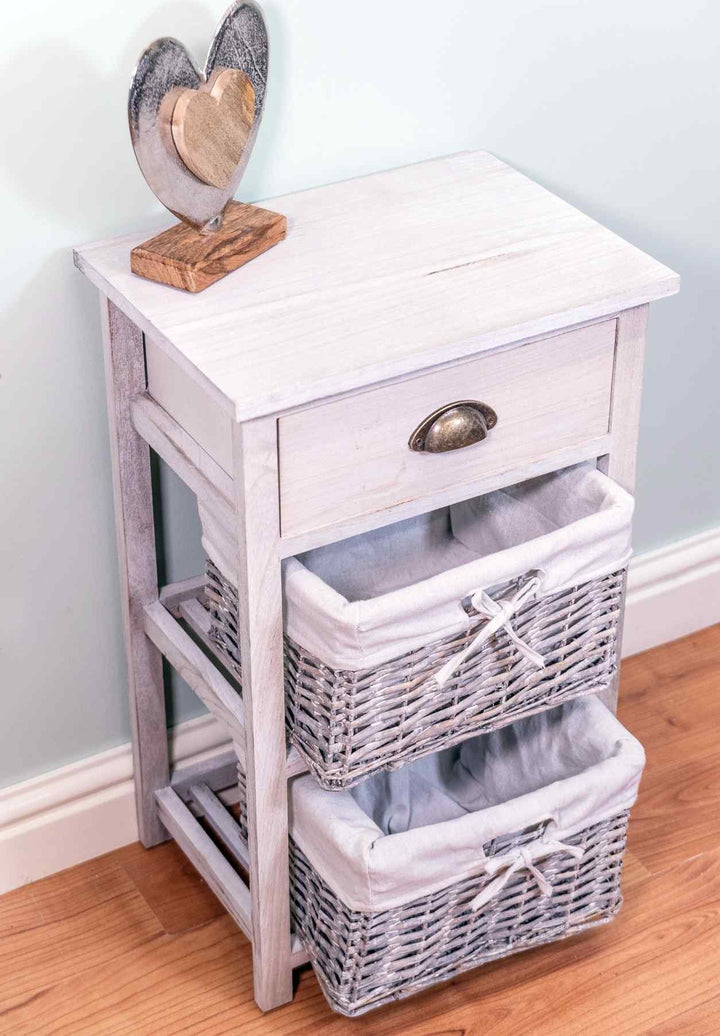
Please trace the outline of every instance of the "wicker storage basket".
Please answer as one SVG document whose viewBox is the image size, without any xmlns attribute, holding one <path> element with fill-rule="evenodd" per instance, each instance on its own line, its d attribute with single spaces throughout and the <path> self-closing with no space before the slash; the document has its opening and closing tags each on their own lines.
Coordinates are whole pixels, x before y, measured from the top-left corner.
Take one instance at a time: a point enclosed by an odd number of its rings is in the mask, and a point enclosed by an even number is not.
<svg viewBox="0 0 720 1036">
<path fill-rule="evenodd" d="M 616 677 L 617 630 L 630 545 L 632 497 L 593 467 L 582 465 L 289 559 L 284 568 L 286 683 L 288 733 L 319 782 L 328 789 L 349 787 L 376 771 L 388 769 L 573 698 L 605 688 Z M 201 509 L 208 564 L 207 599 L 212 615 L 211 636 L 238 677 L 237 595 L 232 574 L 232 537 L 211 514 Z"/>
<path fill-rule="evenodd" d="M 483 963 L 571 935 L 611 919 L 621 906 L 620 878 L 629 809 L 635 799 L 644 761 L 643 748 L 595 698 L 578 700 L 419 761 L 396 773 L 377 775 L 349 792 L 326 793 L 309 777 L 297 779 L 291 786 L 291 906 L 294 925 L 304 940 L 322 989 L 333 1009 L 350 1016 L 409 995 Z M 241 812 L 244 787 L 241 773 Z"/>
</svg>

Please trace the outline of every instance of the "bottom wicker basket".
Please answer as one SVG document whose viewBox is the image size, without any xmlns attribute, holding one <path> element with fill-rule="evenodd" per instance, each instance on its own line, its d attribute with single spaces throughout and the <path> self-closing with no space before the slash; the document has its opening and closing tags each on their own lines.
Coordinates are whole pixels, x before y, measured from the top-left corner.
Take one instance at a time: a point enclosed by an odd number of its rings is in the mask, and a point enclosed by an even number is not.
<svg viewBox="0 0 720 1036">
<path fill-rule="evenodd" d="M 492 879 L 469 878 L 395 909 L 370 914 L 348 908 L 315 870 L 296 843 L 290 840 L 291 911 L 293 924 L 305 944 L 319 982 L 332 1009 L 351 1018 L 392 1001 L 402 999 L 484 963 L 575 934 L 611 920 L 621 907 L 620 879 L 629 817 L 628 811 L 586 828 L 566 841 L 584 850 L 580 860 L 560 854 L 536 865 L 553 889 L 552 897 L 543 896 L 535 878 L 526 871 L 516 873 L 486 908 L 473 911 L 471 903 Z M 542 825 L 483 846 L 488 857 L 512 852 L 542 836 Z M 241 830 L 245 839 L 245 775 L 239 770 Z"/>
<path fill-rule="evenodd" d="M 543 897 L 533 876 L 519 872 L 487 907 L 474 912 L 469 905 L 483 887 L 474 877 L 395 909 L 374 914 L 348 910 L 322 879 L 295 844 L 291 853 L 291 906 L 293 921 L 307 947 L 318 980 L 332 1008 L 346 1016 L 356 1016 L 392 1000 L 401 999 L 492 960 L 572 935 L 611 920 L 621 907 L 620 876 L 628 822 L 627 812 L 582 831 L 568 842 L 586 850 L 580 861 L 567 856 L 556 857 L 538 867 L 554 889 L 553 897 Z M 494 852 L 508 852 L 540 836 L 536 828 L 495 847 Z"/>
<path fill-rule="evenodd" d="M 329 1003 L 340 1013 L 353 1016 L 417 992 L 485 962 L 566 937 L 612 919 L 622 904 L 620 881 L 630 810 L 635 801 L 645 759 L 642 746 L 599 700 L 591 696 L 577 699 L 409 764 L 392 773 L 378 774 L 349 791 L 323 790 L 311 776 L 298 776 L 290 785 L 290 862 L 291 914 Z M 246 779 L 239 773 L 241 826 L 246 813 Z"/>
</svg>

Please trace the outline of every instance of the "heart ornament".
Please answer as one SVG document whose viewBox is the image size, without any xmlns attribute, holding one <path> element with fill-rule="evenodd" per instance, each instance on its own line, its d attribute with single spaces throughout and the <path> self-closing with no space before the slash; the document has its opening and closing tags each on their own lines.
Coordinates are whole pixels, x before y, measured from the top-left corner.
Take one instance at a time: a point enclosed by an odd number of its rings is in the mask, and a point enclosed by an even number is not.
<svg viewBox="0 0 720 1036">
<path fill-rule="evenodd" d="M 130 87 L 128 110 L 132 143 L 142 174 L 157 197 L 175 216 L 199 229 L 209 229 L 216 225 L 236 191 L 252 151 L 262 113 L 267 80 L 269 42 L 261 9 L 253 2 L 236 2 L 226 13 L 211 44 L 203 74 L 198 70 L 183 44 L 169 37 L 156 40 L 141 55 Z"/>
<path fill-rule="evenodd" d="M 203 183 L 223 189 L 231 182 L 247 143 L 254 119 L 254 91 L 250 79 L 244 72 L 234 69 L 224 69 L 213 74 L 205 89 L 193 90 L 187 89 L 182 92 L 175 103 L 172 115 L 172 135 L 175 146 L 185 166 Z"/>
</svg>

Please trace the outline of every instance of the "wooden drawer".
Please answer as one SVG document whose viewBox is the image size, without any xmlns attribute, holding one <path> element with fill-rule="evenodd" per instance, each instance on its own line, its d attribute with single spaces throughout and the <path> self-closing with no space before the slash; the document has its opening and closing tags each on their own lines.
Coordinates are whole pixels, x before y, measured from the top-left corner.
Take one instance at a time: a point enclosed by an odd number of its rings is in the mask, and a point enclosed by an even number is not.
<svg viewBox="0 0 720 1036">
<path fill-rule="evenodd" d="M 542 460 L 557 452 L 606 435 L 609 423 L 616 323 L 615 319 L 473 359 L 437 371 L 290 414 L 279 419 L 279 454 L 281 525 L 283 537 L 301 534 Z M 431 454 L 410 451 L 408 436 L 426 416 L 445 404 L 464 399 L 477 399 L 492 407 L 498 415 L 497 425 L 482 442 L 453 452 Z"/>
</svg>

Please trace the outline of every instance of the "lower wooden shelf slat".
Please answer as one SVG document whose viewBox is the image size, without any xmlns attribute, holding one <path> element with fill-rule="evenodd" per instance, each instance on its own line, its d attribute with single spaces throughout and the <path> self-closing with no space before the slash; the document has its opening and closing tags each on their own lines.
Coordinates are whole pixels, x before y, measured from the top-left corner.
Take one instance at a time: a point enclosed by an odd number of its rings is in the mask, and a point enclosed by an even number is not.
<svg viewBox="0 0 720 1036">
<path fill-rule="evenodd" d="M 234 861 L 249 873 L 249 856 L 238 825 L 216 793 L 225 792 L 227 796 L 237 779 L 237 765 L 245 766 L 244 749 L 245 736 L 242 697 L 218 668 L 224 661 L 209 637 L 210 616 L 199 599 L 204 580 L 200 577 L 163 587 L 158 600 L 145 607 L 145 632 L 162 654 L 191 687 L 213 715 L 226 727 L 235 749 L 222 751 L 209 759 L 173 772 L 171 785 L 156 792 L 161 821 L 248 938 L 252 940 L 251 894 L 248 886 L 202 826 L 192 810 L 199 813 Z M 298 967 L 309 962 L 309 956 L 297 933 L 291 933 L 291 967 Z M 292 746 L 287 755 L 287 778 L 306 772 L 307 766 Z M 178 620 L 183 621 L 206 650 L 195 642 Z"/>
<path fill-rule="evenodd" d="M 191 786 L 190 793 L 205 819 L 227 850 L 233 857 L 245 870 L 249 871 L 250 867 L 249 855 L 239 827 L 230 813 L 206 784 L 201 782 Z"/>
<path fill-rule="evenodd" d="M 156 791 L 160 818 L 163 824 L 247 937 L 252 941 L 252 914 L 250 890 L 184 803 L 172 788 L 168 787 Z"/>
<path fill-rule="evenodd" d="M 247 937 L 252 941 L 252 914 L 250 890 L 248 886 L 204 829 L 174 787 L 167 787 L 156 792 L 160 817 L 163 824 Z M 235 753 L 223 753 L 217 757 L 187 768 L 187 776 L 178 782 L 176 787 L 191 797 L 204 819 L 236 862 L 245 870 L 249 870 L 249 856 L 238 825 L 233 816 L 202 777 L 203 766 L 209 781 L 216 783 L 221 773 L 227 772 L 228 756 Z M 310 961 L 307 950 L 297 934 L 291 931 L 291 967 L 298 967 Z M 186 783 L 192 769 L 194 784 Z"/>
</svg>

